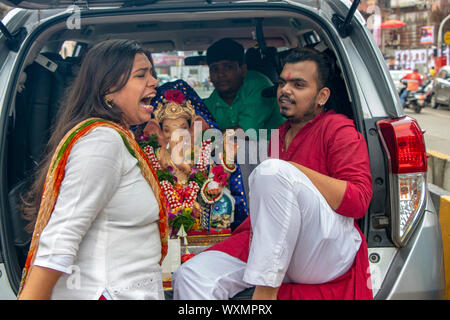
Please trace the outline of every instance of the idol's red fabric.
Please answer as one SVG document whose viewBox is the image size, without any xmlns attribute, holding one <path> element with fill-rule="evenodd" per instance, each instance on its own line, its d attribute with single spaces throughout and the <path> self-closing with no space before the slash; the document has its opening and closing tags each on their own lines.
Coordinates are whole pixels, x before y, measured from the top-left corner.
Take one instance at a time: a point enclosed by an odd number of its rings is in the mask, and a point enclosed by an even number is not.
<svg viewBox="0 0 450 320">
<path fill-rule="evenodd" d="M 372 184 L 367 146 L 363 137 L 356 129 L 352 120 L 333 111 L 329 111 L 320 114 L 304 126 L 293 139 L 287 151 L 284 144 L 286 133 L 290 127 L 289 122 L 285 122 L 280 128 L 278 142 L 273 134 L 271 144 L 279 143 L 279 158 L 286 161 L 292 161 L 328 176 L 347 181 L 347 187 L 341 204 L 336 212 L 345 216 L 354 218 L 356 227 L 361 235 L 362 243 L 356 257 L 353 265 L 346 274 L 328 283 L 311 285 L 312 284 L 282 283 L 278 295 L 279 299 L 303 299 L 307 300 L 318 299 L 338 299 L 342 300 L 363 299 L 373 299 L 371 284 L 368 258 L 367 243 L 356 222 L 360 218 L 366 213 L 372 196 Z M 213 246 L 208 250 L 218 250 L 229 254 L 247 263 L 249 251 L 251 223 L 248 217 L 233 233 L 231 237 Z"/>
</svg>

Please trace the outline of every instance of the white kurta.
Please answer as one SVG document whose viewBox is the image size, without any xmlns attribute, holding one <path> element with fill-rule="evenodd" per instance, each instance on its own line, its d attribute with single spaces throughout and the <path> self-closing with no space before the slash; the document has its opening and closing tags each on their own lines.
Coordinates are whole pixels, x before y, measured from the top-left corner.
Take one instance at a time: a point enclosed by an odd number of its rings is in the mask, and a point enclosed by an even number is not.
<svg viewBox="0 0 450 320">
<path fill-rule="evenodd" d="M 159 232 L 159 210 L 157 201 L 150 187 L 142 175 L 136 159 L 130 155 L 121 137 L 113 128 L 98 127 L 79 140 L 73 147 L 67 161 L 64 177 L 53 213 L 41 236 L 39 246 L 34 264 L 64 272 L 52 291 L 52 299 L 98 299 L 104 292 L 114 299 L 164 299 L 159 261 L 161 256 L 161 244 Z"/>
</svg>

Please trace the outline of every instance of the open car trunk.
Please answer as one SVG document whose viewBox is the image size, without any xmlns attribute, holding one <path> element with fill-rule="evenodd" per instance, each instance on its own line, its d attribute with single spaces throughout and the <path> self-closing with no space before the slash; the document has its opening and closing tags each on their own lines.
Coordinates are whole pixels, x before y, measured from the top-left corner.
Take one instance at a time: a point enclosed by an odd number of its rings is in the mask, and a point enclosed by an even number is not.
<svg viewBox="0 0 450 320">
<path fill-rule="evenodd" d="M 172 73 L 190 83 L 189 76 L 203 75 L 193 82 L 193 87 L 203 99 L 212 91 L 202 82 L 207 75 L 207 68 L 204 64 L 204 56 L 209 45 L 222 38 L 228 37 L 238 41 L 248 50 L 247 63 L 249 68 L 266 74 L 275 84 L 283 63 L 283 59 L 290 49 L 298 47 L 311 47 L 327 53 L 333 58 L 342 73 L 334 104 L 337 113 L 345 114 L 354 120 L 357 128 L 368 138 L 365 127 L 374 123 L 365 124 L 358 94 L 349 84 L 356 81 L 348 64 L 348 58 L 336 40 L 338 35 L 326 29 L 327 23 L 321 17 L 323 8 L 307 7 L 318 1 L 299 1 L 306 3 L 305 8 L 299 7 L 294 8 L 282 3 L 253 4 L 249 3 L 232 6 L 195 6 L 164 7 L 163 2 L 150 7 L 150 1 L 118 1 L 114 7 L 128 6 L 127 10 L 106 9 L 84 10 L 77 12 L 70 11 L 41 22 L 39 26 L 31 32 L 20 51 L 22 61 L 18 72 L 26 76 L 17 77 L 16 93 L 12 101 L 8 133 L 8 185 L 9 217 L 13 232 L 11 254 L 15 258 L 10 266 L 17 276 L 11 278 L 17 291 L 31 236 L 23 230 L 27 222 L 20 218 L 20 195 L 29 185 L 31 176 L 40 160 L 62 98 L 76 76 L 85 52 L 93 45 L 101 40 L 117 38 L 136 39 L 152 52 L 160 82 L 173 81 Z M 373 197 L 379 201 L 376 208 L 370 207 L 375 213 L 386 207 L 385 190 L 376 189 Z M 9 1 L 10 5 L 23 5 L 30 8 L 43 8 L 48 5 L 43 1 Z M 246 193 L 248 191 L 247 178 L 251 171 L 261 159 L 251 163 L 241 164 Z M 392 246 L 387 230 L 374 230 L 382 238 L 378 245 Z M 370 213 L 360 221 L 361 230 L 368 235 Z M 378 176 L 385 176 L 387 170 L 382 162 L 374 168 Z M 103 7 L 112 3 L 106 1 L 89 1 L 89 7 Z M 51 2 L 59 8 L 71 5 L 73 1 Z M 177 59 L 176 68 L 163 58 L 169 56 Z M 376 138 L 367 141 L 377 144 L 376 148 L 382 148 Z M 72 23 L 73 28 L 68 28 L 68 20 Z M 138 11 L 136 5 L 144 5 Z"/>
</svg>

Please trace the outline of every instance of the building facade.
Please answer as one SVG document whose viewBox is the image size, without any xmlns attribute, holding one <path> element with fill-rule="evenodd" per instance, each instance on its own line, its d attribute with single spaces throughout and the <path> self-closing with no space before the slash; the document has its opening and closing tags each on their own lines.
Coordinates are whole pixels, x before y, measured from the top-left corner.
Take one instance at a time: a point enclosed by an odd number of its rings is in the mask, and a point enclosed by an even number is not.
<svg viewBox="0 0 450 320">
<path fill-rule="evenodd" d="M 408 69 L 417 68 L 423 73 L 436 63 L 435 57 L 442 55 L 445 56 L 449 54 L 448 45 L 442 40 L 443 45 L 440 51 L 437 50 L 437 35 L 442 22 L 450 13 L 449 0 L 363 0 L 360 5 L 359 9 L 367 19 L 369 28 L 374 36 L 391 69 Z M 450 21 L 442 25 L 442 36 L 446 32 L 450 30 Z"/>
</svg>

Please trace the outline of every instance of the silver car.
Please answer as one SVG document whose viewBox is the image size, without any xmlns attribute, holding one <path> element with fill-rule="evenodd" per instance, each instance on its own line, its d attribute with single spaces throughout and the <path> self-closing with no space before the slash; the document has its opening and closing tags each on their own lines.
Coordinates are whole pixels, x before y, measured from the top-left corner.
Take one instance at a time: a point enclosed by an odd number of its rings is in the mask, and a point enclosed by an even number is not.
<svg viewBox="0 0 450 320">
<path fill-rule="evenodd" d="M 445 66 L 438 70 L 440 71 L 436 75 L 432 92 L 431 105 L 433 108 L 437 108 L 440 106 L 444 106 L 450 109 L 450 66 Z"/>
<path fill-rule="evenodd" d="M 445 295 L 445 286 L 442 242 L 438 215 L 431 200 L 426 182 L 426 157 L 423 133 L 415 120 L 405 115 L 395 87 L 381 53 L 374 42 L 364 19 L 356 9 L 359 1 L 318 0 L 239 1 L 178 0 L 160 1 L 94 0 L 86 2 L 53 1 L 29 0 L 13 2 L 24 8 L 15 8 L 3 18 L 0 39 L 0 295 L 0 299 L 14 299 L 17 293 L 30 239 L 20 215 L 20 192 L 28 186 L 30 175 L 41 157 L 60 99 L 76 74 L 84 53 L 92 45 L 107 38 L 128 38 L 138 40 L 153 53 L 168 54 L 181 56 L 202 55 L 210 44 L 223 37 L 234 38 L 248 48 L 258 48 L 260 61 L 246 61 L 268 75 L 275 83 L 284 56 L 289 49 L 297 47 L 313 47 L 334 57 L 340 72 L 341 89 L 336 95 L 335 111 L 350 116 L 367 141 L 373 180 L 373 197 L 367 214 L 358 222 L 367 239 L 372 284 L 375 299 L 442 299 Z M 160 73 L 168 72 L 167 66 L 155 65 Z M 12 2 L 4 2 L 13 7 Z"/>
</svg>

